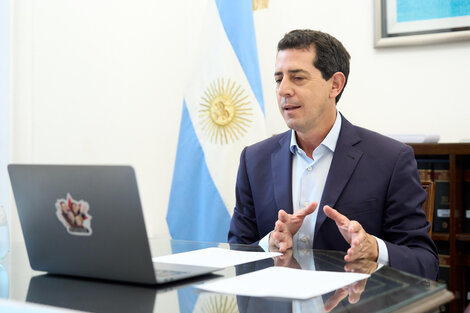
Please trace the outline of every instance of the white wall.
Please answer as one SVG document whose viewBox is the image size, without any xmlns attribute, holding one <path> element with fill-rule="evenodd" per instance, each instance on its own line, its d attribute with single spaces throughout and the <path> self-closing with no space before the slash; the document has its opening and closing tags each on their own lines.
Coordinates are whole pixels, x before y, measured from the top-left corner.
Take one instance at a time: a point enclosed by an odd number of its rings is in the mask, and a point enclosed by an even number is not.
<svg viewBox="0 0 470 313">
<path fill-rule="evenodd" d="M 258 46 L 262 70 L 266 107 L 275 106 L 273 70 L 277 41 L 288 31 L 295 28 L 310 28 L 325 31 L 337 37 L 345 46 L 351 54 L 351 72 L 348 84 L 338 105 L 338 109 L 353 123 L 385 134 L 414 133 L 441 134 L 441 142 L 455 142 L 465 138 L 470 138 L 470 127 L 468 121 L 470 110 L 470 97 L 467 91 L 470 81 L 470 41 L 428 46 L 373 49 L 373 1 L 358 1 L 336 0 L 325 1 L 299 0 L 289 1 L 271 0 L 269 10 L 260 11 L 255 13 Z M 285 129 L 280 115 L 272 110 L 273 116 L 268 115 L 268 127 L 273 130 L 281 130 Z"/>
<path fill-rule="evenodd" d="M 8 176 L 6 168 L 9 158 L 9 139 L 8 135 L 9 121 L 9 40 L 10 31 L 9 0 L 0 0 L 0 205 L 4 206 L 8 217 L 9 195 L 9 187 Z"/>
<path fill-rule="evenodd" d="M 132 164 L 136 169 L 150 237 L 168 234 L 165 219 L 175 155 L 186 70 L 185 28 L 190 27 L 190 12 L 185 12 L 185 1 L 125 0 L 24 0 L 11 2 L 12 43 L 11 162 Z M 254 12 L 264 93 L 268 133 L 278 133 L 286 129 L 275 105 L 273 72 L 276 44 L 284 33 L 294 28 L 312 28 L 331 33 L 342 41 L 352 56 L 350 80 L 338 107 L 351 122 L 384 133 L 433 133 L 441 135 L 441 142 L 451 142 L 470 137 L 467 120 L 470 113 L 470 97 L 468 93 L 470 62 L 470 41 L 420 47 L 408 47 L 377 50 L 373 48 L 373 1 L 331 0 L 327 1 L 287 0 L 271 0 L 269 9 Z M 12 209 L 13 240 L 22 240 L 16 212 Z"/>
</svg>

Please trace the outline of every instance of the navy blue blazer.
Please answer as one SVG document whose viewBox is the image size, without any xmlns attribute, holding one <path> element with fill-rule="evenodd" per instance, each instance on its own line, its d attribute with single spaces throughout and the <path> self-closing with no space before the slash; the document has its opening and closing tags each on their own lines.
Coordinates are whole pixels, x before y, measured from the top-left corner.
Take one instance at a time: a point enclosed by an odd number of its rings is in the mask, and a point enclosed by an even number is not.
<svg viewBox="0 0 470 313">
<path fill-rule="evenodd" d="M 358 221 L 368 233 L 384 240 L 388 250 L 390 266 L 427 278 L 437 279 L 438 261 L 436 246 L 428 234 L 430 223 L 426 220 L 422 205 L 427 195 L 421 185 L 412 148 L 404 144 L 374 132 L 353 125 L 342 116 L 342 125 L 320 204 L 316 224 L 313 248 L 346 251 L 350 247 L 340 233 L 334 221 L 326 217 L 322 209 L 324 205 L 329 205 L 350 219 Z M 241 154 L 236 187 L 236 206 L 232 217 L 228 238 L 229 243 L 256 244 L 273 229 L 280 209 L 293 213 L 292 188 L 292 154 L 290 150 L 290 131 L 283 133 L 245 148 Z"/>
</svg>

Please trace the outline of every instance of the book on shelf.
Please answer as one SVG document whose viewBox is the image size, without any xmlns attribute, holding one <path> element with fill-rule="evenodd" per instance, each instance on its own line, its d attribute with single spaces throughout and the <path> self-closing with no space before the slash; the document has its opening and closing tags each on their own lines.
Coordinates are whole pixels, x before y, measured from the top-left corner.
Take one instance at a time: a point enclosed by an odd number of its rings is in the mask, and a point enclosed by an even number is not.
<svg viewBox="0 0 470 313">
<path fill-rule="evenodd" d="M 433 232 L 448 232 L 449 230 L 450 211 L 449 200 L 449 159 L 417 159 L 418 170 L 421 181 L 434 181 L 435 185 L 435 196 L 433 220 Z"/>
<path fill-rule="evenodd" d="M 465 272 L 466 272 L 465 286 L 466 294 L 466 299 L 465 304 L 466 306 L 470 306 L 470 267 L 467 267 Z"/>
<path fill-rule="evenodd" d="M 462 228 L 463 232 L 470 233 L 470 160 L 467 160 L 467 161 L 464 166 L 464 171 L 463 176 L 464 176 L 462 189 L 462 193 L 463 215 L 463 219 Z"/>
<path fill-rule="evenodd" d="M 417 165 L 420 179 L 422 182 L 425 181 L 432 181 L 432 163 L 427 159 L 417 159 Z"/>
<path fill-rule="evenodd" d="M 435 242 L 438 252 L 439 262 L 439 266 L 448 267 L 450 266 L 450 251 L 449 242 L 447 241 L 437 241 Z"/>
<path fill-rule="evenodd" d="M 470 267 L 467 267 L 466 271 L 465 272 L 465 282 L 466 298 L 465 305 L 470 306 Z"/>
</svg>

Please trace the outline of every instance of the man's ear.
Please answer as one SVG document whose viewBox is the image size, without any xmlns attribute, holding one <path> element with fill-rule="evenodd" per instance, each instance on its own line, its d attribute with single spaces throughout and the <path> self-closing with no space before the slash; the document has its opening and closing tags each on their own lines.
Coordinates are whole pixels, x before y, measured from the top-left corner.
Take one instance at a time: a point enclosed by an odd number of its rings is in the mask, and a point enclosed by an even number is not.
<svg viewBox="0 0 470 313">
<path fill-rule="evenodd" d="M 335 72 L 330 79 L 332 82 L 330 93 L 330 97 L 332 98 L 336 98 L 336 97 L 342 90 L 345 84 L 346 80 L 345 75 L 341 72 Z"/>
</svg>

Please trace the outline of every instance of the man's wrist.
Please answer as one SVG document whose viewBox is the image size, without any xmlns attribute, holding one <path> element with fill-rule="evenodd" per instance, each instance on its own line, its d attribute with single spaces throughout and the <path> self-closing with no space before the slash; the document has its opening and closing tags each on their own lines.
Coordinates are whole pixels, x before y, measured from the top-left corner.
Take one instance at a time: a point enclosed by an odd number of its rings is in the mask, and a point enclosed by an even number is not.
<svg viewBox="0 0 470 313">
<path fill-rule="evenodd" d="M 378 257 L 377 261 L 379 264 L 388 265 L 389 265 L 389 256 L 387 247 L 384 241 L 381 239 L 375 236 L 373 236 L 376 240 L 378 247 Z"/>
<path fill-rule="evenodd" d="M 369 239 L 374 247 L 372 253 L 372 261 L 377 262 L 379 255 L 379 245 L 377 240 L 376 237 L 372 236 L 373 235 L 368 235 Z"/>
</svg>

